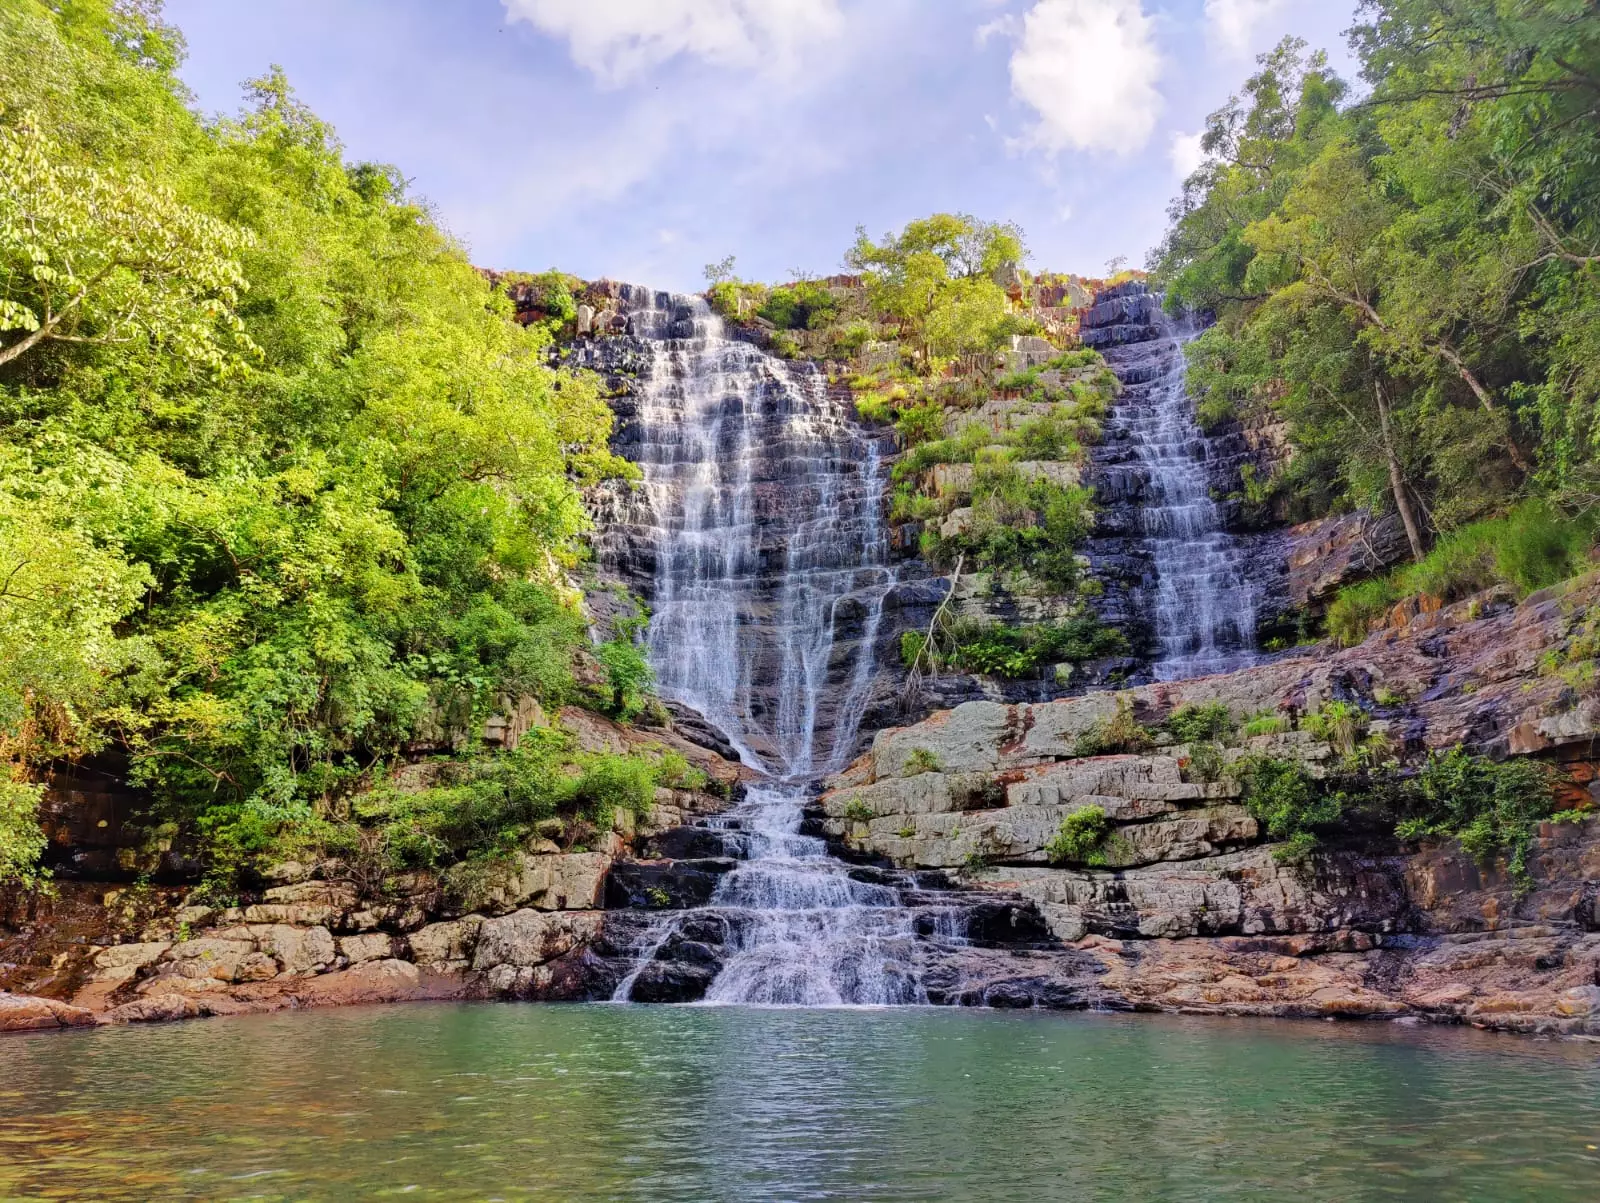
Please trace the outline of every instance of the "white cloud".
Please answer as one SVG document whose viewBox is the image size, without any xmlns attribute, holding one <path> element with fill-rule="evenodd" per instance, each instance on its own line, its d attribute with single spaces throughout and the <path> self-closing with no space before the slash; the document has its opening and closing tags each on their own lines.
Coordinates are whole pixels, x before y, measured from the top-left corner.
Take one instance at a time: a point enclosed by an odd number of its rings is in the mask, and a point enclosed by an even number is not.
<svg viewBox="0 0 1600 1203">
<path fill-rule="evenodd" d="M 836 0 L 502 0 L 508 19 L 526 21 L 547 34 L 567 39 L 573 61 L 610 85 L 625 83 L 648 69 L 680 55 L 700 58 L 719 66 L 781 72 L 790 68 L 803 47 L 836 35 L 844 23 Z"/>
<path fill-rule="evenodd" d="M 1162 64 L 1153 39 L 1153 23 L 1138 0 L 1039 0 L 1024 18 L 1021 37 L 1010 60 L 1012 93 L 1038 113 L 1039 119 L 1022 141 L 1024 145 L 1053 154 L 1066 149 L 1134 153 L 1144 146 L 1152 133 L 1162 101 L 1156 87 Z"/>
<path fill-rule="evenodd" d="M 974 39 L 977 46 L 981 48 L 987 44 L 991 38 L 998 36 L 1009 37 L 1014 36 L 1017 23 L 1015 16 L 1008 14 L 1003 15 L 981 25 L 975 31 Z"/>
<path fill-rule="evenodd" d="M 1204 134 L 1203 130 L 1190 134 L 1175 132 L 1171 135 L 1169 146 L 1169 159 L 1176 174 L 1185 179 L 1205 162 L 1205 154 L 1201 145 Z"/>
<path fill-rule="evenodd" d="M 1204 10 L 1208 26 L 1208 38 L 1230 54 L 1242 56 L 1249 52 L 1257 29 L 1284 8 L 1286 0 L 1206 0 Z"/>
</svg>

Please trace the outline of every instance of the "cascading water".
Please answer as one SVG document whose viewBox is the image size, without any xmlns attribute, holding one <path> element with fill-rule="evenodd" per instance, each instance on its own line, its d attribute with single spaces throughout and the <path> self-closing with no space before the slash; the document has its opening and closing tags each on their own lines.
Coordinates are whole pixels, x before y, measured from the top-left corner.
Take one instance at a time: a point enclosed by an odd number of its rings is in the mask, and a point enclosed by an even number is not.
<svg viewBox="0 0 1600 1203">
<path fill-rule="evenodd" d="M 779 780 L 801 781 L 837 767 L 849 759 L 873 680 L 873 650 L 893 576 L 883 506 L 885 483 L 878 446 L 852 425 L 815 368 L 774 358 L 747 342 L 731 339 L 702 299 L 626 288 L 629 328 L 648 350 L 648 367 L 638 389 L 638 462 L 643 473 L 642 500 L 655 562 L 647 644 L 662 697 L 688 705 L 725 734 L 751 766 Z"/>
<path fill-rule="evenodd" d="M 1085 319 L 1084 342 L 1100 348 L 1125 385 L 1108 433 L 1130 449 L 1144 482 L 1138 521 L 1155 580 L 1152 619 L 1160 653 L 1151 670 L 1158 680 L 1179 680 L 1244 668 L 1257 661 L 1255 638 L 1261 590 L 1250 544 L 1225 530 L 1222 512 L 1212 497 L 1207 440 L 1198 427 L 1186 388 L 1185 346 L 1198 332 L 1190 321 L 1171 319 L 1140 283 L 1103 292 Z"/>
<path fill-rule="evenodd" d="M 721 877 L 708 906 L 665 916 L 647 934 L 612 997 L 629 1001 L 658 959 L 711 928 L 724 958 L 705 995 L 706 1001 L 814 1005 L 927 1002 L 916 968 L 918 936 L 957 934 L 956 907 L 907 906 L 901 885 L 879 874 L 876 881 L 827 854 L 823 840 L 800 833 L 809 782 L 849 760 L 872 690 L 885 597 L 894 583 L 883 511 L 885 481 L 877 445 L 852 425 L 814 368 L 789 364 L 727 334 L 702 300 L 624 289 L 629 328 L 649 354 L 637 393 L 635 456 L 643 472 L 642 513 L 632 516 L 653 548 L 654 565 L 648 647 L 661 694 L 696 710 L 725 734 L 745 762 L 766 776 L 733 811 L 708 824 L 738 864 Z"/>
<path fill-rule="evenodd" d="M 1165 373 L 1149 386 L 1148 404 L 1130 412 L 1124 423 L 1149 474 L 1151 496 L 1141 518 L 1156 570 L 1155 618 L 1162 654 L 1153 669 L 1158 680 L 1179 680 L 1242 668 L 1253 662 L 1258 598 L 1247 564 L 1248 547 L 1223 529 L 1220 510 L 1212 498 L 1203 456 L 1205 444 L 1186 390 L 1183 348 L 1196 334 L 1192 327 L 1176 326 L 1162 314 L 1161 320 L 1174 350 Z"/>
</svg>

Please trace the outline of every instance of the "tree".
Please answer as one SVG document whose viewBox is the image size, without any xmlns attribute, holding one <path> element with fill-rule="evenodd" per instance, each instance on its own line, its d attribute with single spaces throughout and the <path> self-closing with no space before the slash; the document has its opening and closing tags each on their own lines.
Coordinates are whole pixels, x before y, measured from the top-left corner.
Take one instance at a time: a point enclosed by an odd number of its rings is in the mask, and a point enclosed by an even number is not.
<svg viewBox="0 0 1600 1203">
<path fill-rule="evenodd" d="M 1005 294 L 994 278 L 1007 267 L 1020 265 L 1025 256 L 1021 232 L 1013 223 L 983 222 L 962 214 L 938 214 L 909 223 L 898 235 L 891 233 L 875 244 L 860 227 L 845 264 L 865 277 L 871 303 L 878 312 L 895 321 L 918 343 L 924 360 L 993 351 L 1012 331 Z"/>
<path fill-rule="evenodd" d="M 237 256 L 249 239 L 241 232 L 178 201 L 170 188 L 148 183 L 129 173 L 67 164 L 60 147 L 43 134 L 35 117 L 24 117 L 20 122 L 0 126 L 0 330 L 21 333 L 0 347 L 0 367 L 45 343 L 117 343 L 145 337 L 172 353 L 222 372 L 240 364 L 240 353 L 253 350 L 235 311 L 245 281 Z"/>
<path fill-rule="evenodd" d="M 726 282 L 736 281 L 735 268 L 736 259 L 732 254 L 721 260 L 706 265 L 704 269 L 704 276 L 708 284 L 713 286 Z"/>
</svg>

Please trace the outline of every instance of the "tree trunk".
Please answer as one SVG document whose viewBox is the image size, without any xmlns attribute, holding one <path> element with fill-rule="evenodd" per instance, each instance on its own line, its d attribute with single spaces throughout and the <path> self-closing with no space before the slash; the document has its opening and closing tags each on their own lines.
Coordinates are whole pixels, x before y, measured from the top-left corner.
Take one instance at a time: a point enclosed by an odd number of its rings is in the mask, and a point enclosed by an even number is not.
<svg viewBox="0 0 1600 1203">
<path fill-rule="evenodd" d="M 1414 560 L 1419 560 L 1425 555 L 1420 530 L 1407 493 L 1401 464 L 1393 442 L 1388 405 L 1380 383 L 1375 381 L 1374 386 L 1380 420 L 1380 432 L 1387 463 L 1392 493 L 1400 516 L 1403 522 Z"/>
</svg>

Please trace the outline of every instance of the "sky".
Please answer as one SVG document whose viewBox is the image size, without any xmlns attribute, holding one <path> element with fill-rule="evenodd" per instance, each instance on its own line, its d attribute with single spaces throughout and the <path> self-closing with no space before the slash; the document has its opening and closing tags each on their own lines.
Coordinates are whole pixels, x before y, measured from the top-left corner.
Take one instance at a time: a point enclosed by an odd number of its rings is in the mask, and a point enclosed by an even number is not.
<svg viewBox="0 0 1600 1203">
<path fill-rule="evenodd" d="M 1116 256 L 1138 267 L 1164 230 L 1166 207 L 1196 160 L 1203 119 L 1242 85 L 1258 55 L 1292 32 L 1353 76 L 1342 33 L 1352 22 L 1354 0 L 248 0 L 166 0 L 166 17 L 185 33 L 190 54 L 181 72 L 203 112 L 235 112 L 244 81 L 280 63 L 302 99 L 337 129 L 351 159 L 394 163 L 481 266 L 605 276 L 687 291 L 704 287 L 703 266 L 733 254 L 740 277 L 773 282 L 836 272 L 859 224 L 876 238 L 917 217 L 948 210 L 1021 224 L 1034 268 L 1097 274 Z"/>
</svg>

